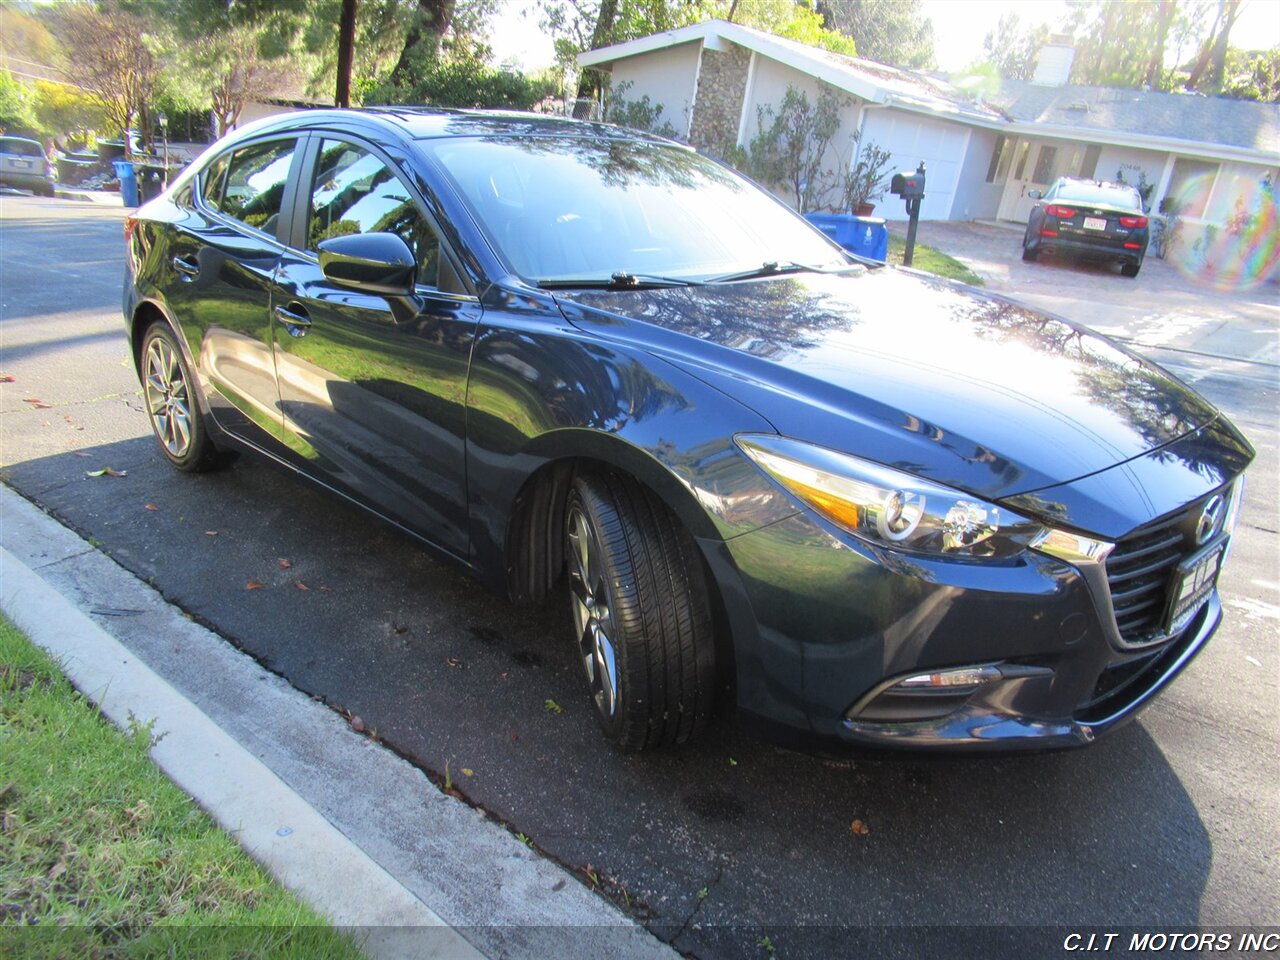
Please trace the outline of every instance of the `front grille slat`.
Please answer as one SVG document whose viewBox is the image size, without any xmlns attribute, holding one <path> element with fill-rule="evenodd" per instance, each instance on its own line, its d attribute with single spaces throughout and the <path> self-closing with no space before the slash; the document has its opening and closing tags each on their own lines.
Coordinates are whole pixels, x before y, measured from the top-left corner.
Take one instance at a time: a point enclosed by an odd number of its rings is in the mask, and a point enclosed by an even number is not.
<svg viewBox="0 0 1280 960">
<path fill-rule="evenodd" d="M 1192 545 L 1184 533 L 1188 510 L 1165 518 L 1120 540 L 1105 563 L 1117 629 L 1125 644 L 1136 645 L 1151 641 L 1159 631 L 1160 623 L 1167 605 L 1171 571 L 1192 551 Z"/>
</svg>

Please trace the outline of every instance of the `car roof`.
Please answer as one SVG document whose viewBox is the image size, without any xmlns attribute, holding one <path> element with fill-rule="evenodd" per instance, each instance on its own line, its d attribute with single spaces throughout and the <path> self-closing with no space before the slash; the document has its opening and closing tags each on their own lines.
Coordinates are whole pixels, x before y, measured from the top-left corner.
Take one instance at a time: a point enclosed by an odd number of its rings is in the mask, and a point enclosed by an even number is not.
<svg viewBox="0 0 1280 960">
<path fill-rule="evenodd" d="M 9 141 L 15 141 L 33 145 L 39 148 L 43 151 L 43 148 L 39 141 L 31 138 L 24 137 L 5 134 L 0 136 L 0 141 L 6 142 Z"/>
<path fill-rule="evenodd" d="M 1071 177 L 1060 177 L 1058 182 L 1062 184 L 1080 184 L 1107 188 L 1128 189 L 1136 193 L 1139 191 L 1132 184 L 1110 181 L 1085 178 Z"/>
<path fill-rule="evenodd" d="M 304 110 L 265 118 L 239 129 L 245 131 L 283 130 L 316 127 L 332 127 L 342 124 L 358 125 L 361 120 L 395 128 L 411 139 L 429 139 L 461 136 L 550 136 L 618 140 L 683 145 L 654 134 L 599 122 L 579 120 L 559 116 L 515 111 L 452 109 L 429 107 L 388 105 L 357 108 Z"/>
</svg>

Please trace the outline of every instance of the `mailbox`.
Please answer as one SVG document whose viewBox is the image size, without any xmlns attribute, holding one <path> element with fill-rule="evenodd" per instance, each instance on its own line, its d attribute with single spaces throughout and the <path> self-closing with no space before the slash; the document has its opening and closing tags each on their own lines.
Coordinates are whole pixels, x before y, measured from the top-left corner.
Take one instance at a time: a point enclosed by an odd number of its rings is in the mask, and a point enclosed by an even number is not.
<svg viewBox="0 0 1280 960">
<path fill-rule="evenodd" d="M 904 171 L 894 174 L 891 179 L 890 192 L 906 200 L 924 197 L 925 191 L 925 173 L 922 168 L 915 171 Z"/>
</svg>

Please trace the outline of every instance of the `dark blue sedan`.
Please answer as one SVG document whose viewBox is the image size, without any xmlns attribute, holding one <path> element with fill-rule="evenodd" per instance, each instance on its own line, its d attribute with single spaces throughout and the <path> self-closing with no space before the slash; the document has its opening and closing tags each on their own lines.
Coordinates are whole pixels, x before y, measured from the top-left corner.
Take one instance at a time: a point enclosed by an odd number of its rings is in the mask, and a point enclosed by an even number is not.
<svg viewBox="0 0 1280 960">
<path fill-rule="evenodd" d="M 160 450 L 180 470 L 215 468 L 234 450 L 252 449 L 371 510 L 518 603 L 563 593 L 567 629 L 604 734 L 626 751 L 688 741 L 721 708 L 773 730 L 834 743 L 980 750 L 1084 745 L 1134 715 L 1202 649 L 1222 619 L 1215 583 L 1229 546 L 1252 447 L 1216 409 L 1167 373 L 1089 331 L 952 283 L 855 261 L 770 195 L 682 145 L 609 126 L 529 115 L 380 109 L 299 113 L 251 124 L 223 140 L 129 221 L 124 317 Z"/>
</svg>

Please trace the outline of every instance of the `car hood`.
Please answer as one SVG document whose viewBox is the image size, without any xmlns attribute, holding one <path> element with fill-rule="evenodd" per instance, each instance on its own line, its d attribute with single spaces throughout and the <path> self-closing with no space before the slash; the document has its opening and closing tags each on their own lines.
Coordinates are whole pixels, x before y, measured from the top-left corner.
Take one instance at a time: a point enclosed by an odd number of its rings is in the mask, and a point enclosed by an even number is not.
<svg viewBox="0 0 1280 960">
<path fill-rule="evenodd" d="M 558 291 L 556 297 L 566 318 L 585 332 L 643 347 L 724 390 L 770 421 L 781 434 L 862 456 L 992 499 L 1024 493 L 1098 472 L 1170 443 L 1216 418 L 1214 407 L 1164 371 L 1083 328 L 959 285 L 891 268 L 850 275 L 805 274 L 726 284 L 619 291 Z"/>
</svg>

